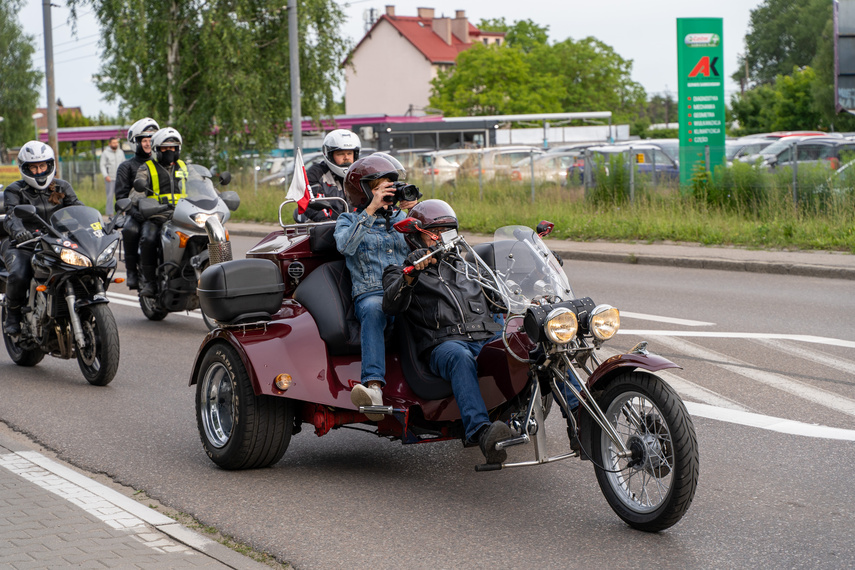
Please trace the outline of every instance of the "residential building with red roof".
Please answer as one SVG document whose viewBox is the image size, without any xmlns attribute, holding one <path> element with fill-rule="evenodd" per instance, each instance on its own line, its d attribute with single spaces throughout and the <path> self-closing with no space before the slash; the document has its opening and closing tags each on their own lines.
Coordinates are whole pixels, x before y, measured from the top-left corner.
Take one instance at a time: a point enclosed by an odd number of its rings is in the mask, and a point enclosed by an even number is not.
<svg viewBox="0 0 855 570">
<path fill-rule="evenodd" d="M 385 11 L 351 52 L 345 61 L 346 84 L 345 97 L 345 111 L 347 115 L 381 114 L 396 115 L 420 115 L 425 113 L 431 89 L 430 81 L 440 72 L 454 65 L 458 54 L 478 43 L 489 45 L 504 42 L 504 33 L 483 31 L 470 24 L 463 10 L 457 10 L 453 18 L 444 16 L 436 17 L 434 8 L 418 8 L 418 16 L 396 16 L 394 6 L 386 6 Z"/>
</svg>

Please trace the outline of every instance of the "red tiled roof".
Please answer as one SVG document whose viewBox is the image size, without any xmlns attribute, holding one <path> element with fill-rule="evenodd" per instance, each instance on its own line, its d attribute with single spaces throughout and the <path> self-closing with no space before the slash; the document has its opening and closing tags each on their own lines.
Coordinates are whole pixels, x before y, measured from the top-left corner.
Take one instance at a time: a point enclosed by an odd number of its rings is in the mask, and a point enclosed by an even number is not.
<svg viewBox="0 0 855 570">
<path fill-rule="evenodd" d="M 376 27 L 384 20 L 388 22 L 432 63 L 453 63 L 459 53 L 471 47 L 473 43 L 465 43 L 451 33 L 451 45 L 447 44 L 440 36 L 433 31 L 431 19 L 426 19 L 415 16 L 390 16 L 384 13 L 360 41 L 351 53 L 355 52 Z M 484 35 L 488 36 L 505 35 L 501 33 L 483 32 L 467 21 L 470 39 L 476 39 Z"/>
</svg>

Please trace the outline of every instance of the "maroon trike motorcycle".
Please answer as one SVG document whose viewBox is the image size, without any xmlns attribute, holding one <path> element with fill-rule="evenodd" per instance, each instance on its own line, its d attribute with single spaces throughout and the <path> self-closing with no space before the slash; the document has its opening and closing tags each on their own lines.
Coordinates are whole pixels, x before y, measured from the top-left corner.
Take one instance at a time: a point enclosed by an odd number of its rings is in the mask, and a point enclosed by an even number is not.
<svg viewBox="0 0 855 570">
<path fill-rule="evenodd" d="M 247 259 L 224 262 L 205 269 L 198 286 L 203 311 L 220 325 L 205 337 L 194 364 L 190 384 L 196 384 L 196 419 L 204 449 L 213 462 L 226 470 L 271 466 L 283 457 L 292 436 L 309 424 L 318 436 L 352 424 L 406 444 L 464 438 L 462 422 L 449 383 L 431 373 L 424 361 L 412 350 L 412 332 L 404 319 L 397 319 L 387 342 L 387 372 L 382 405 L 354 409 L 349 392 L 360 380 L 360 326 L 354 314 L 349 274 L 333 240 L 334 222 L 288 225 L 282 223 L 282 209 L 280 205 L 280 230 L 271 233 L 247 253 Z M 595 351 L 619 330 L 618 309 L 574 296 L 562 267 L 540 238 L 552 228 L 543 222 L 537 231 L 521 226 L 499 228 L 493 241 L 470 246 L 455 230 L 445 232 L 437 250 L 455 250 L 467 262 L 462 269 L 508 308 L 501 336 L 484 347 L 478 358 L 480 388 L 492 420 L 507 421 L 513 436 L 496 446 L 532 445 L 534 460 L 514 463 L 475 465 L 478 471 L 535 465 L 579 457 L 592 462 L 601 490 L 617 515 L 636 530 L 659 531 L 678 523 L 692 502 L 699 473 L 698 445 L 692 421 L 677 393 L 653 372 L 679 366 L 646 350 L 646 342 L 601 362 Z M 558 454 L 548 454 L 544 421 L 554 402 L 566 415 L 569 439 Z M 582 403 L 571 413 L 560 388 L 563 383 Z M 399 232 L 417 231 L 418 220 L 408 218 L 394 225 Z M 385 415 L 380 422 L 368 421 L 366 413 Z M 568 378 L 578 380 L 579 389 Z"/>
</svg>

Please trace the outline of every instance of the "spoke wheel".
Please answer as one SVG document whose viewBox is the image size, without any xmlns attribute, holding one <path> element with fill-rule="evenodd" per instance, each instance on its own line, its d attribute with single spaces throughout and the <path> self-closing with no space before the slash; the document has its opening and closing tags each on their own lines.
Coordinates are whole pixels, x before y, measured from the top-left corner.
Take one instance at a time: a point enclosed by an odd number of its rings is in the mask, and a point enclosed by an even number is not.
<svg viewBox="0 0 855 570">
<path fill-rule="evenodd" d="M 112 381 L 117 371 L 119 363 L 119 338 L 117 326 L 110 308 L 105 304 L 94 304 L 82 308 L 79 312 L 85 342 L 83 346 L 77 346 L 77 356 L 78 364 L 85 378 L 91 385 L 104 386 Z"/>
<path fill-rule="evenodd" d="M 246 469 L 270 466 L 279 461 L 289 446 L 294 424 L 294 405 L 292 401 L 284 398 L 255 394 L 248 374 L 236 350 L 229 345 L 218 343 L 208 348 L 195 379 L 197 384 L 196 401 L 197 425 L 204 449 L 211 460 L 223 469 Z"/>
<path fill-rule="evenodd" d="M 623 443 L 633 453 L 628 457 L 621 457 L 619 447 L 595 424 L 592 436 L 593 454 L 598 482 L 612 509 L 629 525 L 640 530 L 655 532 L 668 528 L 680 520 L 690 506 L 696 489 L 699 470 L 698 446 L 692 421 L 678 395 L 658 377 L 646 373 L 634 372 L 621 375 L 609 382 L 598 402 Z"/>
</svg>

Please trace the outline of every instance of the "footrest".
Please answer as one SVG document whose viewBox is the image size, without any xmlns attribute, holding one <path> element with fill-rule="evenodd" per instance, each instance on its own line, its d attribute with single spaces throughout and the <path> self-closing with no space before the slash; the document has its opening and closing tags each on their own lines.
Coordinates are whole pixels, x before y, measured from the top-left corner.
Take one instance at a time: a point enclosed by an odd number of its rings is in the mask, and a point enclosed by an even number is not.
<svg viewBox="0 0 855 570">
<path fill-rule="evenodd" d="M 527 434 L 523 434 L 523 435 L 505 440 L 500 441 L 495 444 L 496 449 L 502 449 L 518 445 L 529 443 L 530 438 Z"/>
<path fill-rule="evenodd" d="M 360 406 L 358 412 L 365 414 L 380 414 L 391 415 L 395 412 L 393 406 L 376 405 L 370 406 Z"/>
<path fill-rule="evenodd" d="M 504 465 L 497 463 L 492 464 L 480 464 L 475 466 L 476 472 L 493 471 L 502 469 Z"/>
</svg>

